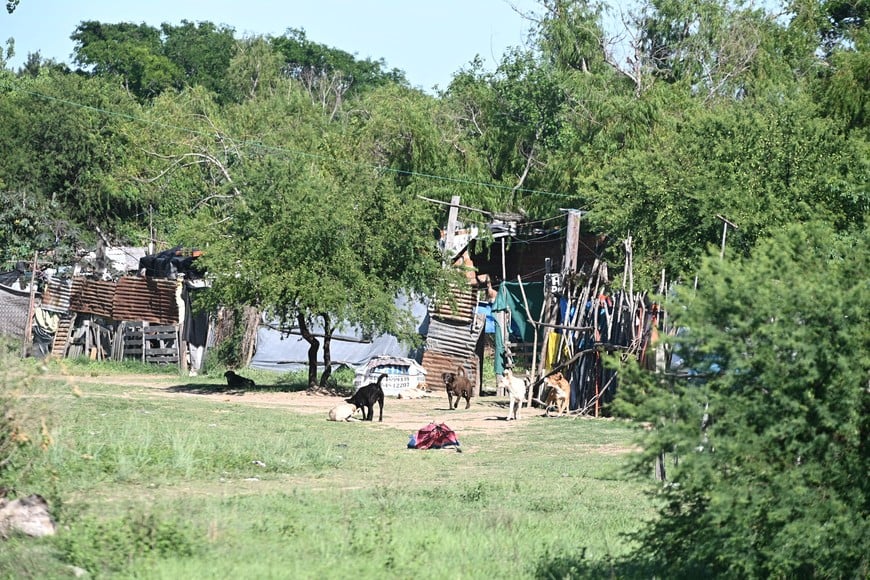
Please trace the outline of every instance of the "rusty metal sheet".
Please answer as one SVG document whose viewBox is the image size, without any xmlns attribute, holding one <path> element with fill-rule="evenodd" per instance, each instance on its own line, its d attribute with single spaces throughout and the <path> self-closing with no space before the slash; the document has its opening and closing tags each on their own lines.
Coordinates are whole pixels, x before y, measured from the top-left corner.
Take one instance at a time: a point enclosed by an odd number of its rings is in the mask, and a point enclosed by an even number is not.
<svg viewBox="0 0 870 580">
<path fill-rule="evenodd" d="M 427 372 L 427 386 L 433 390 L 445 390 L 441 377 L 443 372 L 455 372 L 459 366 L 463 366 L 469 378 L 476 385 L 479 394 L 482 379 L 480 370 L 483 347 L 482 339 L 484 326 L 482 318 L 471 324 L 463 324 L 431 318 L 422 363 Z"/>
<path fill-rule="evenodd" d="M 119 321 L 141 321 L 160 324 L 177 324 L 179 320 L 179 309 L 176 298 L 177 282 L 173 280 L 128 276 L 124 276 L 118 282 L 91 280 L 80 277 L 74 278 L 71 289 L 69 311 L 88 314 Z"/>
<path fill-rule="evenodd" d="M 457 322 L 470 323 L 472 322 L 477 305 L 477 292 L 469 286 L 455 286 L 451 288 L 453 304 L 450 300 L 436 301 L 430 307 L 430 317 L 437 319 Z"/>
<path fill-rule="evenodd" d="M 42 306 L 44 309 L 56 312 L 68 312 L 70 309 L 70 300 L 73 282 L 71 279 L 51 279 L 47 282 L 42 299 Z"/>
<path fill-rule="evenodd" d="M 469 378 L 477 387 L 477 395 L 480 391 L 481 379 L 479 371 L 479 358 L 473 354 L 469 357 L 464 357 L 426 350 L 423 356 L 422 365 L 427 372 L 426 383 L 427 388 L 433 391 L 445 391 L 445 385 L 442 380 L 442 374 L 446 372 L 455 372 L 460 365 L 464 368 Z"/>
<path fill-rule="evenodd" d="M 112 304 L 113 319 L 124 321 L 142 321 L 160 324 L 177 324 L 179 320 L 179 308 L 176 297 L 177 289 L 180 281 L 158 278 L 131 276 L 124 276 L 119 279 Z"/>
<path fill-rule="evenodd" d="M 426 343 L 426 349 L 449 354 L 464 358 L 475 352 L 483 330 L 483 324 L 472 326 L 430 319 Z"/>
<path fill-rule="evenodd" d="M 70 297 L 70 311 L 89 314 L 112 319 L 112 304 L 116 286 L 114 282 L 108 281 L 91 280 L 81 277 L 77 277 L 73 279 Z"/>
</svg>

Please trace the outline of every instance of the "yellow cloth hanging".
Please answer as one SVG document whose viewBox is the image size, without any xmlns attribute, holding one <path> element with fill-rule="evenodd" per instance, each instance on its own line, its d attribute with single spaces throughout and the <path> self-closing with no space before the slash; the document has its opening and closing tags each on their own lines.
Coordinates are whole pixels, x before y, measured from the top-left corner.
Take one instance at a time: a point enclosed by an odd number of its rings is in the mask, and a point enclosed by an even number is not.
<svg viewBox="0 0 870 580">
<path fill-rule="evenodd" d="M 547 370 L 551 370 L 558 361 L 559 353 L 559 347 L 561 336 L 557 331 L 550 331 L 547 336 L 547 342 L 546 355 L 544 365 Z"/>
</svg>

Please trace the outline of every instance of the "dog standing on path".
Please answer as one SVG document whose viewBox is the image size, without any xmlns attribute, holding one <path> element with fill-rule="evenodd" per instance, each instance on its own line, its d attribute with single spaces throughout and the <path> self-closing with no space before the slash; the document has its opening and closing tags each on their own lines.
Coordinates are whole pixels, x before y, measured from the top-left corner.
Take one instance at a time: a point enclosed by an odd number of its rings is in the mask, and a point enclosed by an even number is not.
<svg viewBox="0 0 870 580">
<path fill-rule="evenodd" d="M 356 392 L 353 396 L 344 400 L 348 403 L 354 405 L 363 411 L 363 420 L 368 421 L 373 421 L 374 405 L 377 401 L 379 405 L 379 422 L 382 422 L 383 414 L 384 394 L 382 386 L 382 381 L 387 377 L 387 373 L 382 373 L 378 378 L 376 383 L 370 383 L 361 387 Z"/>
<path fill-rule="evenodd" d="M 528 385 L 528 379 L 526 379 L 514 376 L 512 370 L 505 369 L 501 380 L 509 395 L 509 410 L 507 420 L 519 420 L 520 411 L 526 396 Z"/>
<path fill-rule="evenodd" d="M 466 398 L 466 409 L 470 408 L 470 400 L 473 395 L 473 386 L 467 376 L 465 369 L 460 365 L 455 373 L 446 372 L 442 374 L 442 380 L 444 381 L 448 398 L 448 405 L 451 410 L 457 408 L 461 398 Z M 454 395 L 456 399 L 455 404 L 453 402 Z"/>
</svg>

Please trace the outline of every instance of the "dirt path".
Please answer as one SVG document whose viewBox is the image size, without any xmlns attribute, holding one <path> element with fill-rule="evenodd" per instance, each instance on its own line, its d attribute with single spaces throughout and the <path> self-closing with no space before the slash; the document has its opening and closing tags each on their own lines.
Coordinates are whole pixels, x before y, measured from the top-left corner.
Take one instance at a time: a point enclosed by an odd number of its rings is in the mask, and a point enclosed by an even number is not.
<svg viewBox="0 0 870 580">
<path fill-rule="evenodd" d="M 161 375 L 56 375 L 42 376 L 44 380 L 61 381 L 78 390 L 84 396 L 89 396 L 89 385 L 97 384 L 126 386 L 130 388 L 117 396 L 134 397 L 199 398 L 226 404 L 289 409 L 304 414 L 320 415 L 326 420 L 329 409 L 342 402 L 343 397 L 303 392 L 286 392 L 264 391 L 235 392 L 227 391 L 224 384 L 187 382 L 176 377 Z M 466 432 L 496 432 L 522 428 L 525 419 L 543 415 L 542 409 L 523 407 L 520 421 L 507 421 L 507 400 L 490 396 L 473 398 L 470 409 L 464 409 L 465 401 L 460 402 L 459 409 L 449 411 L 446 395 L 437 392 L 419 399 L 401 399 L 387 396 L 384 407 L 384 425 L 413 432 L 431 422 L 445 423 L 455 430 Z M 377 407 L 374 415 L 377 422 Z"/>
</svg>

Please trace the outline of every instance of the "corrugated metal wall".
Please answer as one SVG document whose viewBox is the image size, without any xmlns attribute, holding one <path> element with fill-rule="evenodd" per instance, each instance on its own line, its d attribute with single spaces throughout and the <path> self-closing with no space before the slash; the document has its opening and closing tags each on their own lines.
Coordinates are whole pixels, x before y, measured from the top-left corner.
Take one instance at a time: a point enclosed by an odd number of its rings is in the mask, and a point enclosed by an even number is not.
<svg viewBox="0 0 870 580">
<path fill-rule="evenodd" d="M 177 287 L 180 281 L 159 278 L 126 276 L 119 279 L 112 307 L 114 320 L 141 321 L 159 324 L 177 324 L 179 320 L 179 309 L 176 298 Z"/>
<path fill-rule="evenodd" d="M 436 391 L 444 390 L 445 386 L 441 378 L 444 372 L 455 372 L 460 365 L 464 368 L 469 378 L 476 386 L 479 395 L 481 383 L 481 368 L 483 352 L 483 333 L 485 325 L 485 315 L 475 314 L 477 303 L 477 292 L 469 286 L 453 288 L 453 299 L 457 305 L 455 310 L 447 303 L 440 303 L 430 309 L 430 321 L 422 364 L 427 372 L 427 388 Z"/>
<path fill-rule="evenodd" d="M 159 324 L 177 324 L 179 320 L 179 309 L 176 300 L 177 282 L 173 280 L 125 276 L 117 282 L 92 280 L 77 277 L 73 281 L 69 301 L 69 311 L 94 315 L 109 319 L 121 321 L 142 321 Z"/>
<path fill-rule="evenodd" d="M 477 292 L 469 286 L 451 287 L 452 300 L 444 300 L 433 303 L 430 307 L 430 317 L 436 319 L 455 322 L 465 324 L 469 324 L 472 322 L 477 305 Z"/>
<path fill-rule="evenodd" d="M 466 358 L 448 355 L 440 352 L 428 350 L 424 353 L 422 363 L 427 372 L 426 383 L 427 388 L 433 391 L 445 391 L 445 385 L 442 380 L 443 373 L 448 372 L 455 373 L 460 365 L 464 368 L 468 377 L 478 388 L 476 392 L 479 396 L 482 377 L 481 376 L 480 362 L 482 353 Z"/>
<path fill-rule="evenodd" d="M 70 309 L 70 300 L 72 289 L 73 280 L 67 279 L 63 280 L 59 279 L 50 279 L 46 285 L 42 300 L 42 308 L 56 312 L 68 312 Z"/>
<path fill-rule="evenodd" d="M 116 284 L 110 281 L 89 280 L 78 276 L 73 281 L 70 297 L 70 311 L 89 314 L 112 319 L 112 306 Z"/>
</svg>

